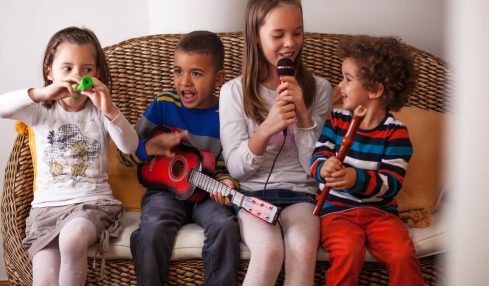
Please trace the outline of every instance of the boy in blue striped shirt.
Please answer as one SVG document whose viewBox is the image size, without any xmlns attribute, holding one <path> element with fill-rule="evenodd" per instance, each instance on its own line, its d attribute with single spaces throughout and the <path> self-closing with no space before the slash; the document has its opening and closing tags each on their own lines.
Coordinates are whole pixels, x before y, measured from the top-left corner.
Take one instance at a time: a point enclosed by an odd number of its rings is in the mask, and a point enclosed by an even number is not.
<svg viewBox="0 0 489 286">
<path fill-rule="evenodd" d="M 342 67 L 343 78 L 339 85 L 341 91 L 342 109 L 336 109 L 330 114 L 316 145 L 311 162 L 311 174 L 319 181 L 321 190 L 325 186 L 331 188 L 321 211 L 321 245 L 328 253 L 331 265 L 326 274 L 326 285 L 357 285 L 360 272 L 365 259 L 366 249 L 378 260 L 386 264 L 389 274 L 389 285 L 424 285 L 414 247 L 407 230 L 399 219 L 395 197 L 401 188 L 409 160 L 412 154 L 412 147 L 407 129 L 404 124 L 394 118 L 390 111 L 396 111 L 406 104 L 415 84 L 415 72 L 412 59 L 408 51 L 395 38 L 382 38 L 363 36 L 352 36 L 341 42 L 339 46 L 340 56 L 343 60 Z M 366 108 L 367 112 L 354 138 L 353 143 L 343 162 L 336 157 L 339 147 L 352 119 L 352 112 L 359 104 Z"/>
<path fill-rule="evenodd" d="M 184 36 L 177 45 L 175 50 L 173 75 L 175 90 L 165 92 L 154 99 L 136 124 L 136 128 L 140 141 L 136 153 L 120 156 L 126 165 L 140 164 L 156 156 L 175 156 L 172 148 L 187 140 L 193 147 L 212 153 L 216 159 L 214 177 L 231 188 L 236 188 L 235 183 L 228 174 L 221 155 L 222 150 L 220 139 L 218 97 L 214 95 L 214 89 L 224 81 L 224 46 L 216 34 L 205 31 L 195 31 Z M 134 258 L 138 285 L 166 285 L 172 251 L 178 230 L 185 224 L 194 221 L 203 227 L 206 238 L 202 252 L 205 285 L 237 285 L 240 251 L 240 242 L 239 225 L 236 217 L 231 209 L 229 200 L 218 193 L 211 195 L 214 200 L 207 197 L 197 202 L 176 199 L 170 190 L 155 189 L 149 188 L 142 199 L 140 227 L 131 234 L 131 251 Z M 161 126 L 177 130 L 171 133 L 162 133 L 152 137 L 154 130 Z"/>
</svg>

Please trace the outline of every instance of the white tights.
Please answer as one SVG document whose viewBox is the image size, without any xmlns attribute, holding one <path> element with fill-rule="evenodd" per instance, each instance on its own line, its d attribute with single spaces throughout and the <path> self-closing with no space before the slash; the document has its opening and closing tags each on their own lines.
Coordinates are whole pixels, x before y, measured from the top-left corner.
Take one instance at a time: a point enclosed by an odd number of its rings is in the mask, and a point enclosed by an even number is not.
<svg viewBox="0 0 489 286">
<path fill-rule="evenodd" d="M 33 258 L 33 286 L 49 286 L 68 285 L 72 286 L 85 285 L 87 270 L 87 248 L 96 241 L 97 235 L 95 225 L 87 219 L 78 217 L 65 224 L 57 238 L 43 249 L 35 254 Z"/>
<path fill-rule="evenodd" d="M 284 285 L 288 286 L 292 285 L 311 286 L 314 284 L 314 275 L 317 249 L 319 243 L 320 229 L 319 218 L 312 214 L 314 205 L 307 203 L 298 203 L 289 206 L 282 210 L 279 218 L 280 224 L 271 225 L 263 222 L 244 211 L 239 212 L 238 217 L 242 238 L 249 248 L 251 253 L 251 257 L 246 275 L 243 284 L 245 286 L 255 285 L 268 286 L 274 285 L 285 259 L 285 278 Z M 280 229 L 281 224 L 284 237 L 283 239 Z"/>
</svg>

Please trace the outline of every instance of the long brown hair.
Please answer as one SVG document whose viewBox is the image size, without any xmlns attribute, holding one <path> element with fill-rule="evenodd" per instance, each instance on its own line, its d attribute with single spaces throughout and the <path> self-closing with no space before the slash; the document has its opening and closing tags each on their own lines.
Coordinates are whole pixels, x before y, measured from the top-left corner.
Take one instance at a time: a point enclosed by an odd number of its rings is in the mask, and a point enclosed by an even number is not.
<svg viewBox="0 0 489 286">
<path fill-rule="evenodd" d="M 52 80 L 48 79 L 49 68 L 51 67 L 58 47 L 63 43 L 67 42 L 78 45 L 91 44 L 95 52 L 96 58 L 97 78 L 103 83 L 108 86 L 109 90 L 111 90 L 109 69 L 105 54 L 96 35 L 88 28 L 68 27 L 57 32 L 53 35 L 49 41 L 44 54 L 43 64 L 42 73 L 43 71 L 44 86 L 52 85 Z M 45 101 L 41 104 L 47 108 L 51 108 L 55 101 Z"/>
<path fill-rule="evenodd" d="M 259 30 L 267 14 L 274 8 L 279 5 L 290 5 L 297 6 L 300 10 L 302 15 L 302 8 L 300 0 L 249 0 L 246 9 L 245 41 L 242 70 L 242 80 L 244 112 L 249 117 L 259 123 L 263 122 L 268 113 L 263 100 L 258 92 L 259 83 L 265 81 L 268 75 L 267 61 L 262 51 L 258 46 Z M 302 89 L 304 97 L 304 101 L 307 107 L 311 106 L 315 95 L 316 85 L 315 81 L 312 75 L 305 67 L 302 60 L 302 47 L 294 62 L 296 73 L 295 77 Z"/>
</svg>

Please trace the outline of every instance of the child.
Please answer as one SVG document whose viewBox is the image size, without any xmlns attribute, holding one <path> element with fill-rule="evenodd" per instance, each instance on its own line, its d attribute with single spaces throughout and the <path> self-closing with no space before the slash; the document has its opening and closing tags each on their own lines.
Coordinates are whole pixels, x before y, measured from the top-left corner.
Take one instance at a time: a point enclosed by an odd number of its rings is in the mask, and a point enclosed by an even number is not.
<svg viewBox="0 0 489 286">
<path fill-rule="evenodd" d="M 85 285 L 87 270 L 87 248 L 99 239 L 100 243 L 99 249 L 108 242 L 109 236 L 118 236 L 121 229 L 119 220 L 123 212 L 123 205 L 113 197 L 111 189 L 108 183 L 107 164 L 108 141 L 109 135 L 123 152 L 131 152 L 137 149 L 137 135 L 131 126 L 112 101 L 109 88 L 109 71 L 105 56 L 98 40 L 92 31 L 83 28 L 69 27 L 54 34 L 49 42 L 44 56 L 43 67 L 44 87 L 11 92 L 0 96 L 0 117 L 21 120 L 30 126 L 33 132 L 30 143 L 33 156 L 35 180 L 34 185 L 34 197 L 30 214 L 26 222 L 26 235 L 22 245 L 27 249 L 33 265 L 33 285 Z M 93 80 L 93 88 L 79 93 L 74 92 L 73 84 L 79 83 L 82 76 L 90 76 Z"/>
<path fill-rule="evenodd" d="M 390 278 L 389 285 L 424 285 L 412 242 L 398 215 L 395 197 L 401 188 L 408 162 L 412 153 L 412 148 L 406 127 L 388 112 L 398 110 L 407 103 L 409 94 L 415 87 L 415 73 L 412 59 L 408 50 L 402 47 L 399 41 L 393 38 L 379 38 L 364 36 L 356 36 L 344 40 L 339 46 L 340 56 L 343 60 L 342 69 L 343 80 L 339 83 L 343 109 L 335 109 L 326 122 L 313 154 L 311 172 L 321 184 L 331 188 L 321 213 L 321 246 L 328 252 L 331 265 L 326 274 L 326 285 L 357 285 L 359 276 L 365 257 L 366 248 L 379 261 L 386 263 Z M 335 157 L 352 117 L 352 112 L 359 104 L 366 108 L 367 112 L 355 136 L 352 146 L 343 163 Z"/>
<path fill-rule="evenodd" d="M 146 161 L 156 155 L 172 157 L 176 155 L 172 149 L 183 140 L 187 140 L 200 150 L 211 151 L 215 156 L 217 165 L 215 176 L 223 183 L 232 188 L 236 186 L 227 174 L 221 155 L 221 144 L 219 138 L 219 109 L 218 98 L 214 94 L 214 89 L 221 84 L 224 78 L 224 46 L 216 34 L 205 31 L 195 31 L 184 36 L 177 45 L 174 56 L 174 84 L 176 90 L 165 92 L 154 99 L 137 123 L 135 128 L 141 139 L 136 153 L 124 158 L 128 164 Z M 206 238 L 202 252 L 203 260 L 205 285 L 237 285 L 240 249 L 239 225 L 231 208 L 223 206 L 208 198 L 196 203 L 176 199 L 169 190 L 148 189 L 142 200 L 142 209 L 140 227 L 131 234 L 131 251 L 135 261 L 138 285 L 166 285 L 172 251 L 178 230 L 185 224 L 193 220 L 204 228 Z M 150 138 L 154 130 L 158 125 L 179 129 L 173 133 L 163 133 Z M 210 196 L 223 204 L 230 205 L 229 199 L 223 197 L 219 192 Z"/>
<path fill-rule="evenodd" d="M 251 195 L 268 201 L 282 207 L 278 225 L 265 224 L 243 210 L 238 213 L 242 238 L 251 251 L 251 259 L 243 285 L 274 285 L 282 266 L 285 261 L 285 285 L 313 285 L 319 234 L 319 219 L 312 214 L 317 185 L 310 173 L 309 164 L 314 145 L 327 114 L 331 109 L 331 86 L 328 81 L 314 76 L 305 68 L 302 60 L 303 32 L 302 8 L 299 0 L 249 0 L 246 12 L 245 50 L 242 76 L 228 82 L 221 88 L 220 105 L 221 136 L 224 157 L 231 175 L 240 181 L 241 188 Z M 284 57 L 293 61 L 295 75 L 279 77 L 277 73 L 277 62 Z"/>
</svg>

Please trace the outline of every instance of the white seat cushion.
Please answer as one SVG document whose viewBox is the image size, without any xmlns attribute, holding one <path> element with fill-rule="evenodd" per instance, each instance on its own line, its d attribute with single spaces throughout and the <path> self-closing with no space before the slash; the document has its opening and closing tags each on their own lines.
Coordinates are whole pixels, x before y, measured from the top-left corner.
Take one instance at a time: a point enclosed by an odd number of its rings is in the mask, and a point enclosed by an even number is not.
<svg viewBox="0 0 489 286">
<path fill-rule="evenodd" d="M 447 225 L 441 218 L 440 212 L 433 214 L 431 221 L 431 225 L 426 228 L 411 228 L 409 231 L 414 242 L 418 258 L 443 252 L 447 250 L 445 243 L 448 229 Z M 205 239 L 203 229 L 196 224 L 187 224 L 181 228 L 177 236 L 171 260 L 201 258 L 201 254 L 204 240 Z M 116 239 L 111 239 L 109 250 L 105 255 L 106 259 L 132 259 L 130 248 L 130 234 L 138 227 L 140 212 L 126 212 L 123 217 L 122 221 L 123 229 L 121 236 Z M 243 243 L 241 243 L 241 259 L 249 260 L 250 254 L 248 247 Z M 323 250 L 319 248 L 317 261 L 328 261 L 327 253 Z M 88 253 L 91 258 L 95 253 L 96 245 L 93 245 Z M 366 261 L 375 261 L 371 254 L 367 253 Z"/>
</svg>

